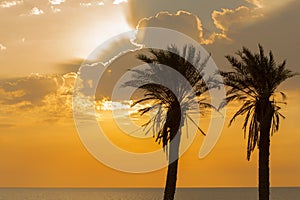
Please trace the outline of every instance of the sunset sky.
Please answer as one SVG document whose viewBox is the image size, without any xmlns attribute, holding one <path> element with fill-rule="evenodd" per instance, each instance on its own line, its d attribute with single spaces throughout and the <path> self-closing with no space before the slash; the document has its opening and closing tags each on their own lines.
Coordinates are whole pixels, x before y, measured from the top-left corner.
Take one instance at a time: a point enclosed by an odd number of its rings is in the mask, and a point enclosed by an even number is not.
<svg viewBox="0 0 300 200">
<path fill-rule="evenodd" d="M 109 168 L 94 158 L 86 149 L 82 143 L 76 129 L 72 112 L 72 96 L 77 72 L 82 62 L 87 59 L 101 57 L 102 61 L 111 62 L 111 69 L 104 72 L 105 78 L 99 84 L 95 103 L 107 109 L 97 115 L 97 119 L 109 138 L 119 147 L 132 151 L 141 152 L 161 148 L 151 137 L 141 142 L 123 134 L 116 125 L 107 105 L 104 98 L 113 86 L 110 83 L 112 75 L 126 71 L 134 63 L 121 57 L 111 60 L 120 53 L 130 49 L 138 49 L 141 43 L 130 36 L 118 38 L 108 45 L 102 45 L 109 39 L 127 31 L 136 31 L 136 36 L 140 33 L 137 29 L 145 27 L 162 27 L 172 29 L 187 35 L 203 46 L 212 56 L 219 69 L 228 69 L 229 65 L 224 56 L 235 52 L 243 46 L 249 47 L 253 52 L 258 50 L 257 44 L 261 43 L 267 51 L 272 50 L 278 63 L 287 58 L 287 68 L 300 73 L 300 28 L 299 24 L 300 14 L 300 2 L 296 0 L 229 0 L 225 1 L 213 0 L 98 0 L 0 0 L 0 178 L 0 187 L 164 187 L 166 169 L 140 174 L 125 173 Z M 227 127 L 229 118 L 237 105 L 232 105 L 227 109 L 226 122 L 221 137 L 212 152 L 202 160 L 197 156 L 205 136 L 198 134 L 190 148 L 180 159 L 178 183 L 178 187 L 245 187 L 257 185 L 257 149 L 249 162 L 246 158 L 246 144 L 241 127 L 241 119 L 237 120 L 231 127 Z M 287 105 L 282 106 L 282 113 L 287 117 L 281 123 L 279 132 L 271 138 L 271 186 L 300 186 L 300 160 L 298 159 L 300 150 L 300 126 L 299 122 L 300 76 L 290 79 L 279 87 L 287 94 Z M 206 130 L 210 121 L 206 116 L 200 122 Z M 141 124 L 137 118 L 133 117 L 137 124 Z M 102 49 L 94 51 L 100 44 Z M 119 162 L 127 162 L 121 158 Z"/>
</svg>

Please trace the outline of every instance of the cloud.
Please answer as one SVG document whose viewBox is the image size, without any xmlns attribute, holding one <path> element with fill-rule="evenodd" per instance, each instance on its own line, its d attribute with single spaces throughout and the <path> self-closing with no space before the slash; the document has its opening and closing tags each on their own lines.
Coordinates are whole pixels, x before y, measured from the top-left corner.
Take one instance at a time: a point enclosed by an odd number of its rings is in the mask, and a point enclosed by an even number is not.
<svg viewBox="0 0 300 200">
<path fill-rule="evenodd" d="M 171 14 L 167 12 L 159 12 L 156 16 L 141 19 L 136 27 L 137 29 L 145 27 L 159 27 L 171 29 L 187 35 L 192 38 L 196 41 L 202 44 L 206 44 L 214 42 L 213 41 L 216 37 L 216 33 L 211 33 L 206 29 L 203 28 L 202 23 L 198 16 L 197 16 L 186 11 L 179 11 L 175 14 Z"/>
<path fill-rule="evenodd" d="M 6 49 L 8 48 L 0 43 L 0 51 L 8 50 Z"/>
<path fill-rule="evenodd" d="M 23 16 L 34 16 L 46 14 L 57 13 L 62 12 L 63 10 L 67 13 L 70 13 L 76 9 L 80 9 L 97 7 L 101 7 L 105 5 L 109 8 L 115 7 L 112 5 L 115 4 L 121 4 L 128 1 L 124 0 L 119 0 L 115 1 L 111 0 L 74 0 L 70 1 L 64 0 L 47 0 L 45 1 L 37 1 L 33 3 L 29 4 L 32 7 L 28 7 L 24 2 L 23 10 L 25 10 L 26 11 L 20 15 Z M 13 5 L 13 3 L 3 3 L 3 6 L 7 7 L 9 5 Z M 24 0 L 22 0 L 23 3 Z"/>
<path fill-rule="evenodd" d="M 190 13 L 183 11 L 179 11 L 175 14 L 171 14 L 167 12 L 161 12 L 156 15 L 157 16 L 146 18 L 144 18 L 140 20 L 137 26 L 137 29 L 147 27 L 159 27 L 172 29 L 186 34 L 191 37 L 195 40 L 197 41 L 201 41 L 203 36 L 203 32 L 202 25 L 200 19 L 196 16 Z"/>
<path fill-rule="evenodd" d="M 235 8 L 244 5 L 249 5 L 249 3 L 246 3 L 245 0 L 228 0 L 224 1 L 216 0 L 211 0 L 208 2 L 204 0 L 174 0 L 170 1 L 154 0 L 129 0 L 127 6 L 126 18 L 128 22 L 132 27 L 136 27 L 139 20 L 152 16 L 154 16 L 158 13 L 164 11 L 171 13 L 175 13 L 179 10 L 183 10 L 198 16 L 202 23 L 203 27 L 207 29 L 211 32 L 219 31 L 215 27 L 211 18 L 211 13 L 215 10 L 219 10 L 222 8 L 234 9 Z"/>
<path fill-rule="evenodd" d="M 101 72 L 103 71 L 104 67 L 104 65 L 103 64 L 99 62 L 100 63 L 85 64 L 81 66 L 78 73 L 80 74 L 80 75 L 77 81 L 78 81 L 78 87 L 76 88 L 79 93 L 87 97 L 89 97 L 93 98 L 95 94 L 94 93 L 97 87 L 96 82 L 93 81 L 96 80 L 101 76 Z"/>
<path fill-rule="evenodd" d="M 230 29 L 235 29 L 239 28 L 244 25 L 248 25 L 249 24 L 255 20 L 263 16 L 263 15 L 255 10 L 249 8 L 244 6 L 241 6 L 235 9 L 224 9 L 223 7 L 222 11 L 213 11 L 212 16 L 212 18 L 216 27 L 217 28 L 221 30 L 223 34 L 227 35 L 228 31 L 230 31 Z"/>
<path fill-rule="evenodd" d="M 19 15 L 21 16 L 37 16 L 45 14 L 44 10 L 41 9 L 35 6 L 36 7 L 32 7 L 30 11 L 24 14 Z M 60 12 L 60 9 L 56 8 L 53 6 L 52 6 L 49 8 L 53 11 L 51 12 Z"/>
<path fill-rule="evenodd" d="M 129 1 L 127 0 L 114 0 L 113 4 L 117 4 L 126 3 Z"/>
<path fill-rule="evenodd" d="M 37 7 L 33 7 L 27 15 L 28 16 L 35 16 L 44 14 L 44 11 L 40 9 Z"/>
<path fill-rule="evenodd" d="M 85 7 L 90 7 L 99 6 L 103 6 L 104 4 L 104 2 L 102 1 L 90 1 L 88 2 L 83 2 L 79 3 L 80 6 Z"/>
<path fill-rule="evenodd" d="M 295 24 L 299 24 L 300 12 L 298 12 L 300 5 L 300 1 L 294 1 L 293 3 L 284 9 L 278 10 L 276 14 L 271 17 L 266 17 L 262 20 L 250 26 L 246 27 L 233 35 L 234 38 L 238 46 L 235 47 L 235 50 L 240 48 L 242 45 L 254 50 L 257 50 L 257 43 L 260 42 L 265 48 L 265 52 L 269 49 L 273 51 L 275 58 L 280 62 L 285 59 L 287 59 L 287 67 L 292 70 L 296 72 L 300 72 L 299 63 L 300 62 L 298 50 L 300 45 L 299 34 L 300 36 L 300 27 Z M 283 87 L 287 86 L 288 89 L 295 88 L 300 89 L 299 78 L 298 76 L 293 78 L 286 83 L 281 86 Z M 227 53 L 231 51 L 227 51 Z"/>
<path fill-rule="evenodd" d="M 0 4 L 0 8 L 8 8 L 18 5 L 22 4 L 24 1 L 22 0 L 16 0 L 14 1 L 1 1 Z"/>
<path fill-rule="evenodd" d="M 274 0 L 275 1 L 267 0 L 255 0 L 223 1 L 211 0 L 208 4 L 206 1 L 192 0 L 188 0 L 184 1 L 180 0 L 173 0 L 171 5 L 168 1 L 152 0 L 146 0 L 142 1 L 136 0 L 130 0 L 128 4 L 127 16 L 127 20 L 130 25 L 134 27 L 143 19 L 150 18 L 151 16 L 155 16 L 163 11 L 170 13 L 175 13 L 179 10 L 183 10 L 197 17 L 201 22 L 203 33 L 204 44 L 210 44 L 217 40 L 221 40 L 226 43 L 231 40 L 232 33 L 251 25 L 257 22 L 270 10 L 274 10 L 275 5 L 286 1 Z M 294 0 L 287 0 L 292 1 Z"/>
<path fill-rule="evenodd" d="M 65 3 L 65 0 L 48 0 L 48 2 L 49 2 L 51 6 L 50 7 L 52 12 L 55 13 L 61 12 L 61 8 L 56 7 L 60 5 L 63 3 Z"/>
<path fill-rule="evenodd" d="M 65 2 L 65 0 L 48 0 L 49 3 L 53 5 L 59 5 Z"/>
</svg>

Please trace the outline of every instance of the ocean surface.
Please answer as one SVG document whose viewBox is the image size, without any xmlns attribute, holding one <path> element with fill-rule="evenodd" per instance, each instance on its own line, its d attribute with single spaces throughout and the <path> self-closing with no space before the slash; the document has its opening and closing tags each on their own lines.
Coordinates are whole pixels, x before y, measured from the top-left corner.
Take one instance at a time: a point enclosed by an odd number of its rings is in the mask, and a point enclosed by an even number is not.
<svg viewBox="0 0 300 200">
<path fill-rule="evenodd" d="M 128 189 L 56 189 L 48 188 L 42 189 L 0 188 L 0 200 L 162 200 L 163 189 L 154 188 Z M 247 200 L 253 200 L 257 199 L 257 188 L 177 188 L 175 200 Z M 300 188 L 295 188 L 287 187 L 285 188 L 271 188 L 271 200 L 300 200 Z"/>
</svg>

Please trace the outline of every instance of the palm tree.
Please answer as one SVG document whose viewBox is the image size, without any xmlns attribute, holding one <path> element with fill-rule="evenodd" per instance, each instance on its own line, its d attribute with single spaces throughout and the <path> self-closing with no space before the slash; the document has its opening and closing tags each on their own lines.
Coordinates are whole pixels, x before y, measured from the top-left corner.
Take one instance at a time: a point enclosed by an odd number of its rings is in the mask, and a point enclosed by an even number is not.
<svg viewBox="0 0 300 200">
<path fill-rule="evenodd" d="M 144 96 L 140 99 L 134 102 L 133 107 L 137 104 L 148 102 L 147 106 L 139 110 L 141 115 L 151 111 L 155 110 L 155 115 L 148 122 L 144 124 L 146 133 L 153 131 L 154 137 L 156 137 L 156 142 L 161 143 L 168 157 L 168 168 L 164 194 L 164 200 L 173 200 L 175 195 L 179 153 L 179 148 L 182 131 L 181 130 L 184 123 L 189 120 L 195 125 L 201 133 L 205 135 L 195 122 L 190 115 L 197 107 L 201 110 L 212 107 L 210 104 L 205 102 L 205 98 L 202 98 L 203 94 L 208 91 L 209 88 L 203 77 L 203 70 L 209 58 L 202 60 L 199 52 L 192 46 L 185 45 L 181 54 L 175 46 L 168 47 L 168 51 L 164 50 L 149 49 L 150 55 L 140 54 L 136 57 L 146 63 L 150 68 L 146 70 L 131 70 L 134 72 L 133 79 L 123 84 L 126 86 L 137 87 L 144 91 Z M 180 73 L 188 82 L 185 82 L 170 74 L 171 77 L 166 77 L 166 65 Z"/>
<path fill-rule="evenodd" d="M 292 77 L 297 74 L 285 68 L 286 60 L 279 64 L 277 64 L 274 59 L 272 51 L 269 52 L 269 56 L 265 56 L 263 47 L 259 43 L 259 53 L 253 53 L 245 47 L 236 53 L 239 59 L 233 56 L 225 56 L 232 66 L 233 70 L 232 72 L 220 72 L 224 77 L 224 84 L 230 87 L 227 93 L 226 101 L 222 106 L 234 100 L 242 103 L 242 105 L 239 109 L 233 116 L 229 123 L 229 126 L 239 116 L 245 116 L 243 125 L 244 135 L 247 136 L 248 141 L 247 148 L 247 159 L 250 160 L 251 155 L 257 145 L 258 146 L 259 152 L 259 200 L 269 200 L 269 165 L 270 143 L 270 135 L 273 135 L 279 128 L 280 118 L 286 118 L 278 111 L 282 108 L 279 105 L 284 102 L 286 97 L 284 93 L 280 92 L 283 101 L 279 101 L 276 95 L 278 86 L 287 79 Z"/>
</svg>

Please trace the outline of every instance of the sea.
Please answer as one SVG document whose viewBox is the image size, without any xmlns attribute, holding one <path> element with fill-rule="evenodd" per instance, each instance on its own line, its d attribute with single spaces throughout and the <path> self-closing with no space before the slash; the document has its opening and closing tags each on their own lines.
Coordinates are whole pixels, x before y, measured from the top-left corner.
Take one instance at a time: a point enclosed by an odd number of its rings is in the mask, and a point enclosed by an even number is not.
<svg viewBox="0 0 300 200">
<path fill-rule="evenodd" d="M 75 189 L 67 188 L 0 188 L 0 200 L 161 200 L 163 195 L 163 188 L 135 188 L 134 189 L 122 188 L 115 189 L 85 188 Z M 254 200 L 258 199 L 257 188 L 177 188 L 175 199 L 178 200 Z M 286 187 L 282 188 L 276 187 L 278 188 L 271 188 L 271 200 L 300 200 L 300 188 L 292 187 Z"/>
</svg>

